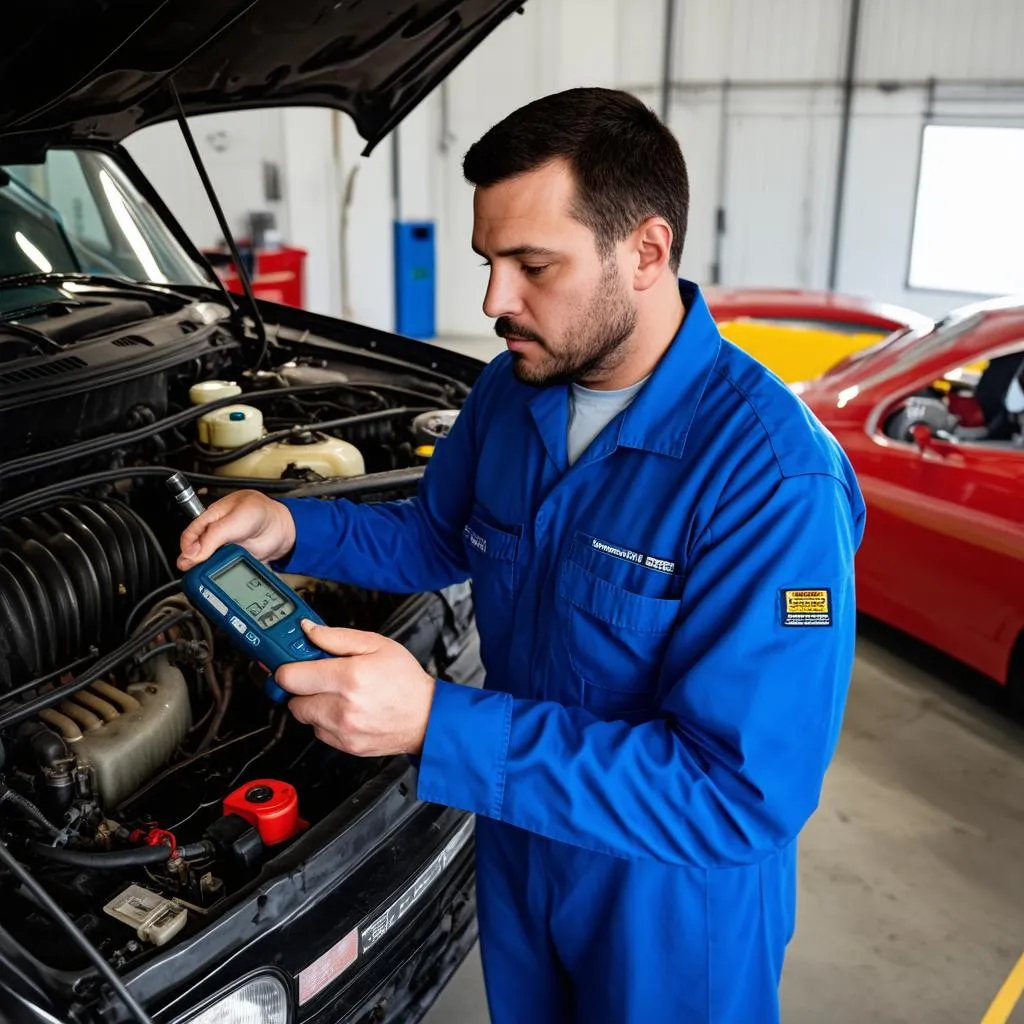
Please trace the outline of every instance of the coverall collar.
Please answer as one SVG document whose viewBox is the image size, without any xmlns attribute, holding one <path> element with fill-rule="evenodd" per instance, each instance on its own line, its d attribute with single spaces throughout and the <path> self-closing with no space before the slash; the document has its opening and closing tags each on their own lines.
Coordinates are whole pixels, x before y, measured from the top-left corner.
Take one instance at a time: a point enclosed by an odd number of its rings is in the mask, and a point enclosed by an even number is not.
<svg viewBox="0 0 1024 1024">
<path fill-rule="evenodd" d="M 693 419 L 720 351 L 721 336 L 698 286 L 692 282 L 680 279 L 680 293 L 686 312 L 682 325 L 648 380 L 625 411 L 617 433 L 604 431 L 581 456 L 579 462 L 588 462 L 605 456 L 619 446 L 681 457 Z M 530 410 L 548 453 L 555 465 L 564 470 L 567 464 L 566 439 L 568 420 L 567 385 L 543 387 L 530 401 Z"/>
</svg>

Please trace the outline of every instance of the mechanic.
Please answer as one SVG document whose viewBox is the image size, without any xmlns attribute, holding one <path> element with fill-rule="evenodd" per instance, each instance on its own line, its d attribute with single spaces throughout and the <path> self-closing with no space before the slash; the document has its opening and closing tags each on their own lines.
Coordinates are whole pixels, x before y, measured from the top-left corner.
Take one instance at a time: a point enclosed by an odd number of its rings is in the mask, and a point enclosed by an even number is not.
<svg viewBox="0 0 1024 1024">
<path fill-rule="evenodd" d="M 427 467 L 416 499 L 371 506 L 339 500 L 273 500 L 248 491 L 222 498 L 184 532 L 179 567 L 186 569 L 229 540 L 239 542 L 277 568 L 400 593 L 435 589 L 472 577 L 487 681 L 483 690 L 431 678 L 402 646 L 375 633 L 309 626 L 310 640 L 337 658 L 282 667 L 277 676 L 295 716 L 326 742 L 357 755 L 410 754 L 419 762 L 418 797 L 477 813 L 478 916 L 488 1001 L 494 1024 L 561 1022 L 775 1022 L 784 954 L 795 925 L 797 835 L 814 809 L 837 741 L 851 672 L 855 634 L 854 555 L 863 533 L 864 507 L 851 466 L 831 436 L 776 376 L 721 338 L 698 287 L 677 277 L 689 210 L 686 166 L 676 139 L 648 108 L 624 92 L 585 88 L 553 95 L 522 108 L 488 131 L 466 154 L 463 173 L 475 187 L 473 245 L 490 272 L 483 308 L 510 349 L 487 366 Z"/>
</svg>

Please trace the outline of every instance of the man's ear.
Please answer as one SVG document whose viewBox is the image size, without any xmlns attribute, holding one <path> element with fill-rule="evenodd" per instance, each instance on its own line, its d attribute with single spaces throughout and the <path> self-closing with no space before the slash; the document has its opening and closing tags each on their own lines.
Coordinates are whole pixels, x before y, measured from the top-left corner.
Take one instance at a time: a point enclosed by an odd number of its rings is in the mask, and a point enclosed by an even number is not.
<svg viewBox="0 0 1024 1024">
<path fill-rule="evenodd" d="M 669 265 L 673 238 L 672 229 L 665 219 L 660 217 L 650 217 L 641 223 L 633 235 L 634 251 L 636 255 L 636 266 L 634 274 L 634 289 L 641 291 L 646 290 L 654 285 L 661 277 Z"/>
</svg>

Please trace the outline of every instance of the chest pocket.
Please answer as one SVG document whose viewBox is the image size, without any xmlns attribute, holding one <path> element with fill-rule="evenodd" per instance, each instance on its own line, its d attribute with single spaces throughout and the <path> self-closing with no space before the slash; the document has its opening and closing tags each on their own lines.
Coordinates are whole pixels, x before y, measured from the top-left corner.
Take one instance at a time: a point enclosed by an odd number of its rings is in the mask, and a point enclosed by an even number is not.
<svg viewBox="0 0 1024 1024">
<path fill-rule="evenodd" d="M 566 632 L 566 644 L 569 660 L 581 686 L 581 699 L 584 706 L 604 717 L 634 717 L 653 710 L 657 697 L 658 672 L 681 606 L 679 598 L 649 596 L 611 582 L 574 559 L 571 554 L 560 568 L 559 596 Z"/>
<path fill-rule="evenodd" d="M 481 506 L 476 505 L 463 531 L 463 540 L 469 564 L 477 613 L 477 622 L 481 643 L 481 654 L 486 668 L 493 668 L 498 665 L 498 658 L 507 660 L 511 636 L 512 609 L 516 594 L 516 562 L 519 544 L 519 531 L 513 528 L 500 527 L 491 521 Z"/>
</svg>

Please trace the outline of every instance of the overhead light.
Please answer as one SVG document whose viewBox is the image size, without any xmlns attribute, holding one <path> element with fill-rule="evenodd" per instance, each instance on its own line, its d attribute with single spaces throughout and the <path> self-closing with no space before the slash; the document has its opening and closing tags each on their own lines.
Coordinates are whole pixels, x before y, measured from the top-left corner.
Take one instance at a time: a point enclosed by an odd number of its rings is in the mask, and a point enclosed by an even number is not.
<svg viewBox="0 0 1024 1024">
<path fill-rule="evenodd" d="M 21 231 L 15 232 L 15 239 L 17 243 L 26 256 L 44 273 L 52 273 L 53 267 L 38 247 L 31 242 Z"/>
<path fill-rule="evenodd" d="M 196 1016 L 188 1018 L 185 1024 L 290 1024 L 290 1004 L 288 992 L 283 982 L 276 975 L 266 974 L 254 978 L 231 993 L 213 1003 Z"/>
<path fill-rule="evenodd" d="M 99 177 L 112 211 L 129 244 L 140 262 L 149 281 L 159 283 L 168 283 L 168 279 L 161 271 L 152 252 L 128 209 L 123 197 L 113 179 L 106 170 L 100 170 Z"/>
</svg>

